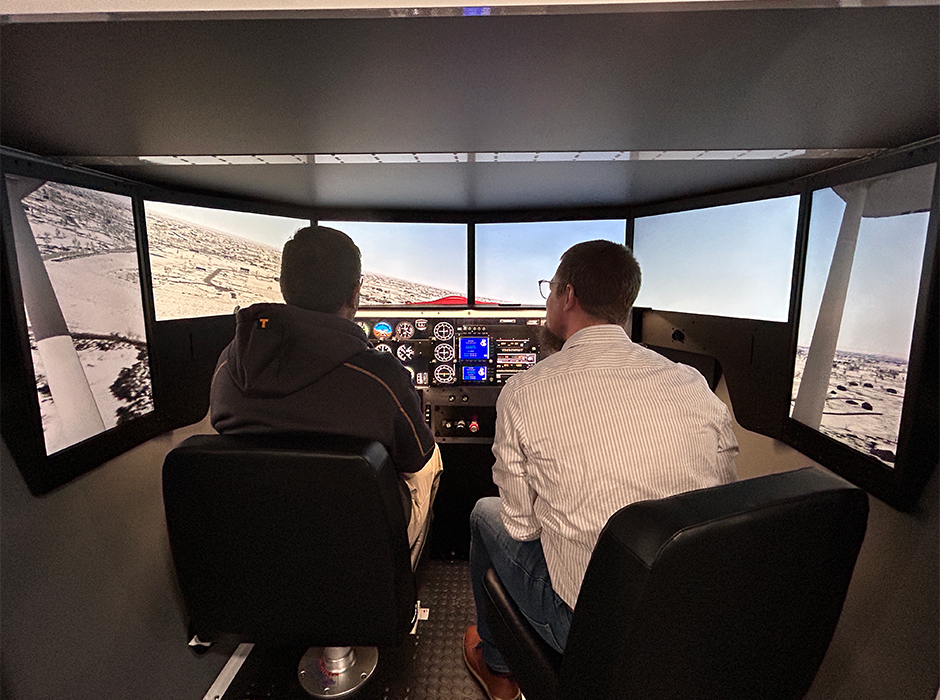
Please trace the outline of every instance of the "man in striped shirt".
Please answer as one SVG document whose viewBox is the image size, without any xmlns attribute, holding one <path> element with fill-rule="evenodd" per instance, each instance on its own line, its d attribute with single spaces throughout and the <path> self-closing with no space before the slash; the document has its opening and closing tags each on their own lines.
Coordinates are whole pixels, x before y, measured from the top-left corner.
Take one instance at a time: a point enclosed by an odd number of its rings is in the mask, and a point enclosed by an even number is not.
<svg viewBox="0 0 940 700">
<path fill-rule="evenodd" d="M 640 285 L 640 269 L 629 248 L 599 239 L 575 245 L 564 254 L 552 281 L 542 281 L 548 331 L 564 342 L 561 350 L 506 383 L 498 398 L 493 475 L 501 496 L 479 500 L 471 516 L 470 569 L 479 624 L 468 628 L 464 641 L 466 662 L 492 700 L 511 700 L 520 694 L 488 631 L 482 612 L 482 577 L 488 567 L 495 567 L 505 587 L 532 626 L 555 649 L 563 652 L 581 583 L 599 533 L 613 513 L 630 503 L 727 483 L 736 479 L 735 457 L 738 451 L 729 410 L 711 391 L 700 373 L 632 342 L 623 329 Z"/>
</svg>

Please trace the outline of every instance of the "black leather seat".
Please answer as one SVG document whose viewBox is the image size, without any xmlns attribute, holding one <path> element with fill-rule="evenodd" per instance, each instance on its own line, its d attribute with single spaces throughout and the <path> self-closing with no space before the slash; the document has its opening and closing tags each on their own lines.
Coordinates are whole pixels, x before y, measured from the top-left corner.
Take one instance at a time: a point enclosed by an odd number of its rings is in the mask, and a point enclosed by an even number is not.
<svg viewBox="0 0 940 700">
<path fill-rule="evenodd" d="M 327 647 L 327 659 L 321 663 L 314 652 L 301 661 L 301 682 L 309 693 L 316 694 L 320 665 L 332 672 L 343 671 L 353 660 L 349 683 L 360 680 L 364 664 L 374 667 L 373 650 L 347 652 L 351 646 L 400 645 L 411 626 L 415 611 L 416 590 L 397 475 L 384 447 L 377 442 L 333 436 L 240 436 L 202 435 L 187 439 L 167 455 L 163 469 L 163 490 L 168 532 L 181 592 L 191 619 L 192 630 L 201 640 L 213 640 L 224 634 L 234 634 L 246 641 Z M 331 675 L 325 697 L 338 695 L 344 684 Z"/>
<path fill-rule="evenodd" d="M 498 646 L 528 700 L 584 699 L 677 700 L 793 700 L 804 697 L 825 655 L 837 623 L 867 525 L 868 494 L 826 471 L 808 468 L 629 505 L 612 515 L 600 536 L 583 581 L 564 655 L 553 651 L 527 623 L 505 591 L 493 568 L 485 577 L 485 615 Z"/>
</svg>

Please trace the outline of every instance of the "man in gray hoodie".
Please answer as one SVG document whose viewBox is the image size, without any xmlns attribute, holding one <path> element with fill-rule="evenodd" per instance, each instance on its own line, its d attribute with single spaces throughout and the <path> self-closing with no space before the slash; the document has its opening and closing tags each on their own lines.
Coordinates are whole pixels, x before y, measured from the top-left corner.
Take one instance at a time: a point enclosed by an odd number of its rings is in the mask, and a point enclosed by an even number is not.
<svg viewBox="0 0 940 700">
<path fill-rule="evenodd" d="M 371 349 L 362 330 L 353 320 L 358 309 L 361 282 L 361 251 L 345 233 L 326 227 L 309 227 L 298 230 L 283 248 L 280 285 L 286 304 L 260 303 L 238 311 L 235 338 L 221 354 L 211 386 L 210 417 L 213 427 L 222 434 L 297 433 L 332 433 L 374 439 L 385 446 L 411 497 L 411 515 L 408 527 L 409 541 L 414 549 L 429 512 L 433 492 L 441 470 L 440 452 L 424 419 L 420 400 L 408 373 L 393 355 Z"/>
</svg>

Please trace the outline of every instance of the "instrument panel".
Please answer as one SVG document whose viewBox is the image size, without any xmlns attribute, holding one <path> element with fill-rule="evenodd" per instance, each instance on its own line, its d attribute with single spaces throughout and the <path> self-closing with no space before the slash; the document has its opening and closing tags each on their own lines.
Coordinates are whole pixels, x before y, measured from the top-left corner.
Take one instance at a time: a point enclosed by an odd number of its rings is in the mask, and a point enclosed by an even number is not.
<svg viewBox="0 0 940 700">
<path fill-rule="evenodd" d="M 527 316 L 484 317 L 476 312 L 464 312 L 468 316 L 408 316 L 396 309 L 396 315 L 377 316 L 360 313 L 356 319 L 374 349 L 394 355 L 409 372 L 421 396 L 426 420 L 438 443 L 489 443 L 495 435 L 495 406 L 500 388 L 508 378 L 533 366 L 541 357 L 539 342 L 543 318 Z"/>
<path fill-rule="evenodd" d="M 489 318 L 441 318 L 358 315 L 356 321 L 365 332 L 371 346 L 376 350 L 393 354 L 409 372 L 416 387 L 498 386 L 504 384 L 509 377 L 534 365 L 539 358 L 539 333 L 544 319 L 527 317 Z"/>
</svg>

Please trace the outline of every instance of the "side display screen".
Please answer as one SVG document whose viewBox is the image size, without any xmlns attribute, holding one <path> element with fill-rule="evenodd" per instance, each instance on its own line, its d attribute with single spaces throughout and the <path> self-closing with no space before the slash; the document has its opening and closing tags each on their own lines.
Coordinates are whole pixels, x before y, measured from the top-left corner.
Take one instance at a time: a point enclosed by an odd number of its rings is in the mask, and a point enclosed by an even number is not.
<svg viewBox="0 0 940 700">
<path fill-rule="evenodd" d="M 145 207 L 156 320 L 232 314 L 236 307 L 246 307 L 257 302 L 282 302 L 279 281 L 282 248 L 285 242 L 299 229 L 310 224 L 306 220 L 194 206 L 146 201 Z"/>
<path fill-rule="evenodd" d="M 799 195 L 636 218 L 634 234 L 634 252 L 642 272 L 642 283 L 636 305 L 658 310 L 773 321 L 787 321 L 789 311 L 789 303 L 799 208 Z"/>
<path fill-rule="evenodd" d="M 7 175 L 6 182 L 20 282 L 46 453 L 50 455 L 117 426 L 149 414 L 154 408 L 131 197 L 60 183 Z"/>
<path fill-rule="evenodd" d="M 816 191 L 813 196 L 790 413 L 792 419 L 892 468 L 898 456 L 902 417 L 908 386 L 908 370 L 928 227 L 930 202 L 936 165 L 927 165 L 868 180 Z"/>
</svg>

